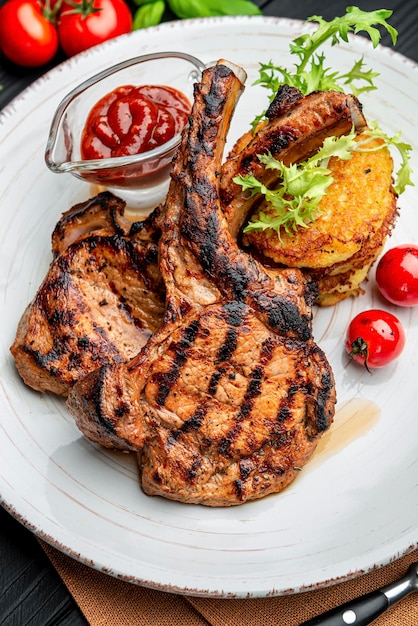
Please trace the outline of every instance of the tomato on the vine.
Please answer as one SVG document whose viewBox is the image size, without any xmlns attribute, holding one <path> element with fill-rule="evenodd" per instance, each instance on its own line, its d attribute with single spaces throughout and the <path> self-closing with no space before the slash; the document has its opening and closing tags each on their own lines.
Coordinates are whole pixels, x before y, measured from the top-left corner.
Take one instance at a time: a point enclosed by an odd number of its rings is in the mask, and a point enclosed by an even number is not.
<svg viewBox="0 0 418 626">
<path fill-rule="evenodd" d="M 19 65 L 30 67 L 41 66 L 52 60 L 58 49 L 58 38 L 56 29 L 50 19 L 46 8 L 35 0 L 8 0 L 0 9 L 0 47 L 3 54 L 13 62 Z"/>
<path fill-rule="evenodd" d="M 389 250 L 383 255 L 378 264 L 376 270 L 376 282 L 379 289 L 383 296 L 390 302 L 399 306 L 414 306 L 418 305 L 418 245 L 412 244 L 401 244 Z"/>
<path fill-rule="evenodd" d="M 384 367 L 400 356 L 405 346 L 406 338 L 404 329 L 398 318 L 389 312 L 377 309 L 371 309 L 360 313 L 353 318 L 347 330 L 345 345 L 346 350 L 351 358 L 368 369 Z"/>
<path fill-rule="evenodd" d="M 67 56 L 72 56 L 93 46 L 120 35 L 129 33 L 132 29 L 132 15 L 130 9 L 124 0 L 64 0 L 60 12 L 58 24 L 58 33 L 61 46 Z"/>
</svg>

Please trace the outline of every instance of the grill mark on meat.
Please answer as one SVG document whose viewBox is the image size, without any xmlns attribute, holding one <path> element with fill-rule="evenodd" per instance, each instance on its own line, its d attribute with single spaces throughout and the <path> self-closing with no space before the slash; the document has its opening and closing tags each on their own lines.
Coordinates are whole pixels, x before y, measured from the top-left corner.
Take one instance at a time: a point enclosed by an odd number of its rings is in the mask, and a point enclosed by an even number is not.
<svg viewBox="0 0 418 626">
<path fill-rule="evenodd" d="M 189 325 L 183 331 L 181 340 L 177 343 L 172 345 L 172 349 L 175 354 L 172 368 L 166 372 L 158 372 L 153 375 L 152 381 L 157 384 L 156 402 L 157 406 L 163 406 L 170 392 L 179 378 L 182 369 L 188 358 L 188 350 L 193 344 L 196 338 L 199 328 L 199 324 L 196 320 Z"/>
<path fill-rule="evenodd" d="M 235 426 L 220 440 L 218 448 L 219 453 L 226 457 L 231 457 L 231 446 L 235 443 L 238 436 L 242 431 L 243 426 L 241 421 L 250 419 L 254 404 L 255 399 L 261 395 L 263 375 L 265 368 L 273 356 L 274 343 L 271 339 L 267 339 L 262 345 L 259 357 L 258 363 L 253 369 L 249 378 L 247 389 L 242 402 L 237 413 Z"/>
<path fill-rule="evenodd" d="M 287 404 L 279 406 L 279 408 L 277 416 L 277 421 L 280 425 L 281 424 L 285 422 L 291 417 L 291 410 L 289 405 L 291 402 L 291 397 L 287 400 Z"/>
<path fill-rule="evenodd" d="M 237 417 L 238 421 L 248 418 L 251 414 L 252 409 L 253 407 L 254 399 L 261 394 L 261 389 L 263 369 L 259 364 L 252 372 L 247 391 L 245 395 L 244 401 L 241 405 L 239 413 Z"/>
<path fill-rule="evenodd" d="M 232 301 L 227 303 L 223 305 L 222 309 L 226 315 L 226 319 L 227 323 L 239 329 L 243 321 L 246 310 L 246 307 L 241 303 Z"/>
<path fill-rule="evenodd" d="M 97 384 L 89 390 L 89 393 L 85 395 L 84 402 L 94 405 L 98 423 L 107 429 L 111 434 L 116 434 L 115 424 L 113 419 L 111 419 L 107 413 L 102 410 L 101 397 L 101 391 L 103 387 L 105 378 L 103 370 L 99 370 Z M 126 414 L 129 409 L 121 402 L 117 402 L 114 408 L 114 417 L 119 418 Z M 122 391 L 119 387 L 119 394 Z"/>
<path fill-rule="evenodd" d="M 271 302 L 268 302 L 265 294 L 261 293 L 257 295 L 257 304 L 261 310 L 268 310 L 268 323 L 273 328 L 284 334 L 294 331 L 301 340 L 307 341 L 311 335 L 310 327 L 306 318 L 302 317 L 296 305 L 292 302 L 277 296 L 274 297 Z"/>
<path fill-rule="evenodd" d="M 158 251 L 157 247 L 152 247 L 154 248 L 147 248 L 146 252 L 145 253 L 144 260 L 147 265 L 153 264 L 157 264 L 158 260 Z"/>
<path fill-rule="evenodd" d="M 240 479 L 235 479 L 234 483 L 237 497 L 240 501 L 244 501 L 244 488 L 243 481 Z"/>
<path fill-rule="evenodd" d="M 201 428 L 202 424 L 207 413 L 207 406 L 199 406 L 191 418 L 190 418 L 183 423 L 180 430 L 185 433 Z"/>
<path fill-rule="evenodd" d="M 321 386 L 317 396 L 317 402 L 318 406 L 317 409 L 316 426 L 319 432 L 323 432 L 327 429 L 329 425 L 330 415 L 328 405 L 328 400 L 333 384 L 332 378 L 329 372 L 327 372 L 322 375 L 321 380 Z"/>
<path fill-rule="evenodd" d="M 224 65 L 220 64 L 215 69 L 218 79 L 210 84 L 207 94 L 201 90 L 201 85 L 197 83 L 195 85 L 195 91 L 201 91 L 206 111 L 209 118 L 216 118 L 223 114 L 227 98 L 222 81 L 223 77 L 228 79 L 231 75 L 231 69 Z M 205 149 L 209 150 L 209 155 L 211 152 L 210 143 L 205 141 L 201 143 Z M 217 135 L 217 129 L 213 123 L 213 130 Z"/>
<path fill-rule="evenodd" d="M 239 472 L 239 477 L 234 481 L 234 485 L 235 491 L 237 496 L 240 501 L 244 501 L 246 492 L 246 482 L 250 479 L 252 472 L 256 469 L 256 465 L 253 460 L 248 458 L 245 458 L 240 460 L 238 464 Z M 256 476 L 254 480 L 256 481 Z"/>
<path fill-rule="evenodd" d="M 242 157 L 240 170 L 243 176 L 247 175 L 247 174 L 251 173 L 252 169 L 253 162 L 254 160 L 252 155 L 247 155 L 247 156 Z M 233 199 L 232 193 L 230 196 L 226 196 L 226 192 L 224 192 L 223 199 L 223 204 L 226 205 Z"/>
<path fill-rule="evenodd" d="M 195 482 L 197 475 L 197 471 L 201 465 L 202 463 L 202 459 L 203 458 L 199 457 L 193 461 L 192 465 L 188 471 L 186 475 L 186 477 L 189 483 L 192 484 Z"/>
<path fill-rule="evenodd" d="M 238 329 L 242 323 L 245 313 L 245 308 L 241 303 L 235 302 L 227 302 L 222 308 L 222 314 L 227 325 L 224 342 L 220 346 L 214 364 L 216 365 L 230 360 L 237 348 L 238 336 Z M 226 371 L 226 367 L 221 367 L 216 370 L 214 370 L 210 379 L 207 392 L 211 395 L 215 395 L 216 391 L 218 387 L 219 381 Z"/>
<path fill-rule="evenodd" d="M 251 472 L 254 468 L 254 464 L 250 459 L 246 458 L 245 459 L 241 459 L 239 463 L 239 467 L 240 477 L 241 481 L 246 481 L 249 476 Z"/>
<path fill-rule="evenodd" d="M 226 304 L 221 311 L 225 314 L 225 320 L 228 326 L 224 342 L 220 347 L 217 355 L 215 363 L 219 363 L 227 361 L 231 358 L 237 347 L 238 334 L 237 329 L 242 323 L 245 311 L 245 308 L 240 303 L 234 302 Z"/>
<path fill-rule="evenodd" d="M 127 258 L 125 267 L 121 265 L 120 269 L 122 276 L 126 268 L 130 267 L 143 278 L 145 288 L 149 283 L 149 278 L 142 270 L 144 262 L 148 264 L 156 262 L 157 255 L 156 250 L 148 250 L 143 258 L 136 247 L 126 238 L 121 238 L 118 234 L 108 238 L 95 236 L 84 240 L 83 244 L 87 249 L 89 257 L 87 264 L 87 271 L 92 273 L 99 272 L 106 276 L 111 269 L 107 262 L 98 264 L 94 252 L 98 246 L 107 247 L 109 254 L 122 254 Z M 72 260 L 77 251 L 76 245 L 68 257 L 59 257 L 57 263 L 61 271 L 58 280 L 50 284 L 51 291 L 69 290 L 73 272 L 71 265 Z M 128 303 L 127 299 L 116 285 L 114 280 L 109 280 L 108 285 L 116 299 L 119 310 L 124 312 L 127 319 L 139 329 L 145 329 L 145 323 L 140 317 L 133 315 L 133 307 Z M 77 319 L 77 312 L 66 310 L 56 309 L 53 316 L 48 319 L 51 326 L 58 324 L 71 326 L 73 321 Z M 94 324 L 96 331 L 102 335 L 103 339 L 110 342 L 109 336 L 104 327 Z M 90 308 L 88 302 L 80 297 L 78 310 L 85 312 Z M 109 303 L 103 299 L 98 305 L 103 306 Z M 115 355 L 118 350 L 114 345 Z"/>
<path fill-rule="evenodd" d="M 90 439 L 95 440 L 95 435 L 105 429 L 108 433 L 109 440 L 115 448 L 123 450 L 137 450 L 138 444 L 133 441 L 132 434 L 128 429 L 123 435 L 117 427 L 121 419 L 127 419 L 130 421 L 132 406 L 125 401 L 123 387 L 116 380 L 115 389 L 115 402 L 112 403 L 112 412 L 107 412 L 107 406 L 103 402 L 102 392 L 106 384 L 107 371 L 103 368 L 98 368 L 95 373 L 97 374 L 96 384 L 85 393 L 81 399 L 83 406 L 94 406 L 95 418 L 88 426 L 89 430 L 84 433 Z"/>
<path fill-rule="evenodd" d="M 213 396 L 216 393 L 219 383 L 220 380 L 225 373 L 226 372 L 226 368 L 225 367 L 221 367 L 219 368 L 213 372 L 209 382 L 208 389 L 208 393 Z"/>
<path fill-rule="evenodd" d="M 269 106 L 265 114 L 268 119 L 271 120 L 284 115 L 294 107 L 298 101 L 303 98 L 303 94 L 296 88 L 285 84 L 280 86 L 275 96 Z"/>
<path fill-rule="evenodd" d="M 288 148 L 298 137 L 297 133 L 294 128 L 290 125 L 286 125 L 284 124 L 278 132 L 274 131 L 266 134 L 266 141 L 269 146 L 269 150 L 274 154 L 280 153 L 282 151 Z"/>
</svg>

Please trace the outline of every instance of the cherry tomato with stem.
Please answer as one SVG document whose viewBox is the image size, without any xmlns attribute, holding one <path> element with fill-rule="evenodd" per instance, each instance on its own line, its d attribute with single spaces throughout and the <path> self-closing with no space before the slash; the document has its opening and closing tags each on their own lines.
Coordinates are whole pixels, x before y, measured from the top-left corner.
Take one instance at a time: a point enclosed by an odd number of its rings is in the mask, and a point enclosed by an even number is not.
<svg viewBox="0 0 418 626">
<path fill-rule="evenodd" d="M 381 258 L 376 268 L 376 282 L 379 289 L 383 296 L 390 302 L 399 306 L 405 307 L 418 305 L 418 245 L 412 244 L 402 244 L 388 250 Z"/>
<path fill-rule="evenodd" d="M 346 351 L 353 360 L 364 366 L 367 370 L 384 367 L 399 357 L 403 350 L 406 342 L 406 337 L 404 329 L 399 319 L 390 312 L 377 309 L 372 309 L 361 312 L 355 316 L 350 323 L 347 330 L 345 342 Z"/>
<path fill-rule="evenodd" d="M 36 67 L 41 66 L 51 61 L 57 52 L 59 45 L 57 32 L 54 23 L 54 12 L 50 9 L 48 4 L 44 5 L 34 0 L 8 0 L 0 9 L 0 47 L 3 54 L 10 60 L 19 65 L 27 67 Z"/>
<path fill-rule="evenodd" d="M 132 15 L 130 9 L 124 0 L 64 0 L 60 12 L 58 23 L 58 33 L 61 46 L 67 56 L 72 56 L 102 42 L 132 31 Z"/>
</svg>

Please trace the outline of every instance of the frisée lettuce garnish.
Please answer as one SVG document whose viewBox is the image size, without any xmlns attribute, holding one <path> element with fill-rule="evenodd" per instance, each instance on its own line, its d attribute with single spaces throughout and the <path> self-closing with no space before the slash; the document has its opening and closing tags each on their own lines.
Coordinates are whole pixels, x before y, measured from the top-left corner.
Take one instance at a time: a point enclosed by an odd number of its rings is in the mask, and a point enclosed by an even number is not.
<svg viewBox="0 0 418 626">
<path fill-rule="evenodd" d="M 282 162 L 275 159 L 270 153 L 258 155 L 259 160 L 269 169 L 276 169 L 281 181 L 276 189 L 269 189 L 252 175 L 234 177 L 234 181 L 252 196 L 260 193 L 274 209 L 274 214 L 260 212 L 257 219 L 250 221 L 243 232 L 273 228 L 279 236 L 282 228 L 290 236 L 300 227 L 307 227 L 318 215 L 320 201 L 333 181 L 331 170 L 327 167 L 331 157 L 347 160 L 351 158 L 354 151 L 368 152 L 378 150 L 386 146 L 394 146 L 402 155 L 402 163 L 397 175 L 397 182 L 394 189 L 397 194 L 402 193 L 407 185 L 412 183 L 410 177 L 409 152 L 411 147 L 400 140 L 399 134 L 390 138 L 384 132 L 374 123 L 361 134 L 360 140 L 356 141 L 357 135 L 354 129 L 347 135 L 326 138 L 322 146 L 316 154 L 302 162 L 287 166 Z M 383 141 L 379 146 L 370 147 L 370 141 L 375 138 L 379 138 Z"/>
</svg>

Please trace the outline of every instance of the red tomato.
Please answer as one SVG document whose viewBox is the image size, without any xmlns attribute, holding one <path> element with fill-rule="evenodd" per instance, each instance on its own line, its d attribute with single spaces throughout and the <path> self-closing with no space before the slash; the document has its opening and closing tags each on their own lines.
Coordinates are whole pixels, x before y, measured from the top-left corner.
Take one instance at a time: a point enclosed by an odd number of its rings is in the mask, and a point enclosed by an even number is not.
<svg viewBox="0 0 418 626">
<path fill-rule="evenodd" d="M 114 37 L 131 32 L 132 28 L 132 16 L 128 5 L 122 0 L 76 0 L 70 3 L 64 2 L 61 8 L 58 24 L 58 33 L 61 46 L 67 56 L 71 56 Z"/>
<path fill-rule="evenodd" d="M 402 244 L 387 251 L 380 260 L 376 269 L 376 281 L 379 289 L 383 296 L 390 302 L 400 306 L 413 306 L 418 305 L 418 245 L 410 244 Z"/>
<path fill-rule="evenodd" d="M 350 323 L 347 331 L 345 345 L 347 352 L 352 359 L 369 369 L 383 367 L 399 357 L 405 345 L 406 337 L 402 324 L 394 315 L 386 311 L 375 309 L 360 312 Z"/>
<path fill-rule="evenodd" d="M 41 66 L 50 61 L 55 55 L 58 49 L 58 36 L 54 26 L 43 11 L 42 5 L 35 0 L 9 0 L 0 9 L 0 45 L 2 53 L 16 64 L 29 67 Z"/>
</svg>

